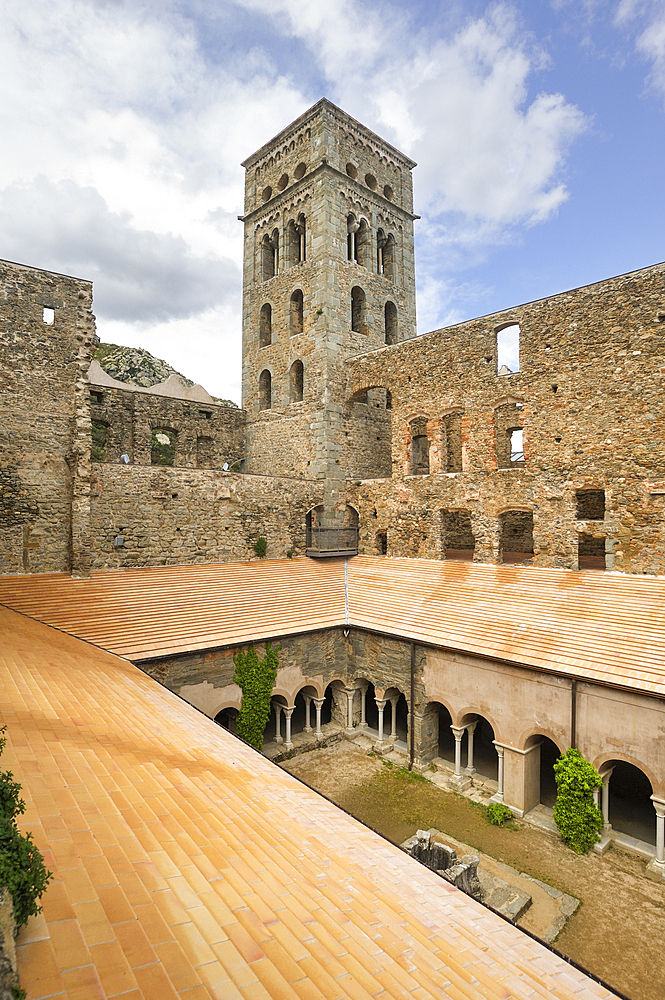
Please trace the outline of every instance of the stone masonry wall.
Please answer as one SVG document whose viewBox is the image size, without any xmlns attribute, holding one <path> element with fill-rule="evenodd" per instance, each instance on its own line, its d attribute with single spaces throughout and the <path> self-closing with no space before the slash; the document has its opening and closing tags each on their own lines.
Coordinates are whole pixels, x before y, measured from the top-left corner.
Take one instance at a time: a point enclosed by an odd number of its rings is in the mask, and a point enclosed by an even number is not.
<svg viewBox="0 0 665 1000">
<path fill-rule="evenodd" d="M 95 345 L 91 282 L 2 261 L 0 265 L 0 377 L 2 389 L 0 432 L 0 573 L 69 571 L 87 572 L 90 458 L 89 453 L 90 421 L 86 374 Z"/>
<path fill-rule="evenodd" d="M 310 508 L 320 502 L 323 487 L 316 483 L 185 468 L 95 464 L 92 475 L 91 522 L 92 549 L 91 562 L 93 569 L 220 562 L 254 558 L 253 544 L 260 535 L 267 537 L 267 558 L 284 557 L 289 550 L 302 555 L 305 545 L 305 516 Z M 117 538 L 122 538 L 122 545 L 113 544 Z"/>
<path fill-rule="evenodd" d="M 442 558 L 441 510 L 468 511 L 476 539 L 475 560 L 500 562 L 499 517 L 508 510 L 532 512 L 534 523 L 534 565 L 577 568 L 579 535 L 586 534 L 604 539 L 607 568 L 640 573 L 665 573 L 664 483 L 665 475 L 665 408 L 662 400 L 665 375 L 665 265 L 656 266 L 494 314 L 348 360 L 347 399 L 369 386 L 381 386 L 392 393 L 393 477 L 348 485 L 347 501 L 360 511 L 361 550 L 378 553 L 376 533 L 387 530 L 389 555 Z M 461 413 L 462 472 L 445 473 L 438 430 L 442 416 L 453 411 Z M 496 332 L 511 322 L 521 325 L 520 372 L 497 375 Z M 417 415 L 426 420 L 430 447 L 430 475 L 410 476 L 409 424 Z M 577 520 L 576 490 L 605 490 L 605 518 L 595 521 Z M 525 463 L 506 461 L 507 427 L 523 427 Z"/>
<path fill-rule="evenodd" d="M 196 468 L 201 461 L 206 461 L 203 467 L 221 468 L 226 461 L 230 466 L 245 459 L 245 413 L 241 410 L 216 404 L 200 403 L 162 396 L 104 387 L 91 387 L 91 418 L 107 425 L 105 462 L 118 464 L 121 454 L 127 454 L 132 465 L 151 465 L 151 428 L 165 428 L 176 432 L 175 467 Z M 197 445 L 200 438 L 211 439 L 212 444 L 204 449 Z"/>
</svg>

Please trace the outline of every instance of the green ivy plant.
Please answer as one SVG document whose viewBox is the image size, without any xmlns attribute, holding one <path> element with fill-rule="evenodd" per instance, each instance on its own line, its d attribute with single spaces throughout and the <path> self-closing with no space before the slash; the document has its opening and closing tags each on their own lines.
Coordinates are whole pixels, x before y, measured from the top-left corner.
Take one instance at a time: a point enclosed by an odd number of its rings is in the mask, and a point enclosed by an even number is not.
<svg viewBox="0 0 665 1000">
<path fill-rule="evenodd" d="M 52 872 L 46 870 L 43 857 L 33 841 L 30 833 L 21 834 L 17 826 L 15 816 L 25 813 L 25 804 L 19 795 L 21 787 L 14 779 L 11 771 L 0 772 L 0 885 L 6 886 L 12 896 L 15 921 L 18 927 L 25 925 L 30 917 L 42 911 L 38 903 L 53 876 Z M 4 750 L 7 741 L 5 735 L 0 735 L 0 755 Z M 0 729 L 0 734 L 5 734 L 5 726 Z"/>
<path fill-rule="evenodd" d="M 578 854 L 586 854 L 600 838 L 600 834 L 604 822 L 602 813 L 595 803 L 593 794 L 595 789 L 602 787 L 602 779 L 593 766 L 574 748 L 570 748 L 553 764 L 557 789 L 557 797 L 553 812 L 556 825 L 562 838 L 567 845 Z"/>
<path fill-rule="evenodd" d="M 278 665 L 277 651 L 272 649 L 268 641 L 264 657 L 260 660 L 254 646 L 249 645 L 246 652 L 241 648 L 234 655 L 235 672 L 234 680 L 242 689 L 242 701 L 237 720 L 236 734 L 256 749 L 261 750 L 264 732 L 270 713 L 270 702 Z"/>
</svg>

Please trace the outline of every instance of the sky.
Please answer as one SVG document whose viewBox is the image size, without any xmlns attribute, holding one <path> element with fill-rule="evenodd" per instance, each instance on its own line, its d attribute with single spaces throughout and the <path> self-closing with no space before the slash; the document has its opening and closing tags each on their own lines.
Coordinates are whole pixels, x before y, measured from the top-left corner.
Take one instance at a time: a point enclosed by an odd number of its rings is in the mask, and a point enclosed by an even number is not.
<svg viewBox="0 0 665 1000">
<path fill-rule="evenodd" d="M 660 0 L 527 0 L 511 3 L 362 0 L 143 0 L 33 0 L 28 4 L 0 0 L 0 258 L 93 280 L 98 333 L 102 341 L 146 348 L 218 396 L 240 401 L 242 223 L 244 159 L 324 95 L 418 162 L 414 175 L 418 328 L 421 333 L 665 260 L 665 4 Z"/>
</svg>

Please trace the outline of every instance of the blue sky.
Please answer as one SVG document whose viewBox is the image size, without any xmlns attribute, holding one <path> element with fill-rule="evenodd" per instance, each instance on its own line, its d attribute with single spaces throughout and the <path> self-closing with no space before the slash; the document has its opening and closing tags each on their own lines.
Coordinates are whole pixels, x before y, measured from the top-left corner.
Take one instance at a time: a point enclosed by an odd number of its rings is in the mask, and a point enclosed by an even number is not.
<svg viewBox="0 0 665 1000">
<path fill-rule="evenodd" d="M 661 0 L 535 0 L 510 3 L 343 0 L 315 4 L 307 0 L 171 0 L 32 0 L 31 5 L 0 4 L 0 73 L 4 98 L 0 111 L 0 257 L 94 279 L 98 332 L 103 340 L 148 348 L 218 395 L 240 399 L 240 294 L 243 172 L 238 163 L 324 95 L 419 161 L 414 174 L 419 325 L 422 332 L 665 260 L 665 7 Z"/>
</svg>

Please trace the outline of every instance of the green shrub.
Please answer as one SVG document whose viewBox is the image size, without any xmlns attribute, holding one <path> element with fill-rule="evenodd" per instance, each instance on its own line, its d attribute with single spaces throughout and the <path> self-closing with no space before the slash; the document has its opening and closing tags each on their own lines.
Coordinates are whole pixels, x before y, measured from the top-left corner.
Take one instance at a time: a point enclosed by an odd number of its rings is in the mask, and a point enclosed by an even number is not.
<svg viewBox="0 0 665 1000">
<path fill-rule="evenodd" d="M 21 834 L 16 824 L 15 817 L 25 812 L 25 804 L 19 796 L 21 786 L 13 780 L 12 771 L 0 772 L 0 884 L 7 887 L 12 897 L 16 924 L 20 927 L 27 923 L 29 917 L 42 911 L 37 902 L 44 892 L 53 876 L 45 867 L 43 857 L 32 840 L 31 833 Z M 0 735 L 0 755 L 6 746 L 6 738 Z M 1 727 L 0 733 L 6 733 L 6 727 Z"/>
<path fill-rule="evenodd" d="M 264 658 L 260 661 L 253 645 L 249 646 L 246 652 L 240 648 L 234 655 L 235 672 L 234 680 L 240 687 L 243 693 L 241 707 L 237 718 L 236 731 L 238 736 L 257 749 L 262 749 L 263 735 L 270 713 L 270 701 L 278 664 L 277 652 L 267 643 Z"/>
<path fill-rule="evenodd" d="M 491 825 L 502 826 L 508 821 L 513 819 L 513 813 L 505 804 L 496 802 L 489 804 L 486 808 L 486 819 Z"/>
<path fill-rule="evenodd" d="M 557 797 L 554 809 L 554 819 L 560 834 L 565 843 L 578 854 L 586 854 L 600 838 L 600 832 L 603 826 L 603 815 L 595 803 L 593 794 L 594 789 L 602 787 L 602 779 L 593 766 L 585 760 L 577 749 L 570 748 L 553 764 L 557 788 Z"/>
<path fill-rule="evenodd" d="M 265 558 L 267 551 L 267 539 L 263 536 L 258 537 L 253 544 L 253 548 L 256 555 L 261 558 Z"/>
</svg>

